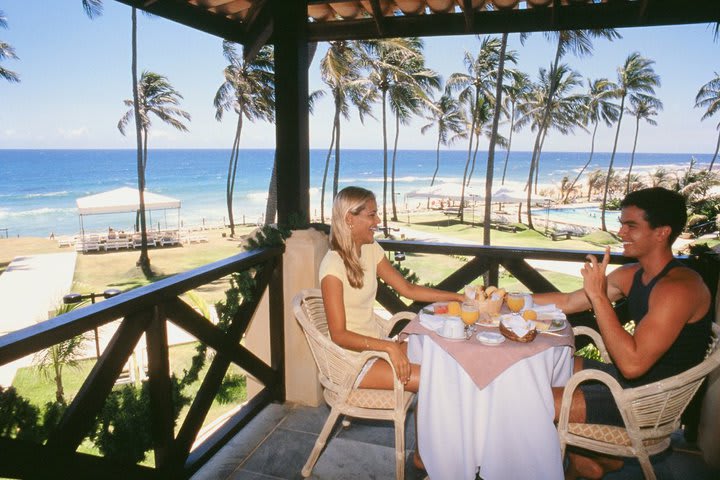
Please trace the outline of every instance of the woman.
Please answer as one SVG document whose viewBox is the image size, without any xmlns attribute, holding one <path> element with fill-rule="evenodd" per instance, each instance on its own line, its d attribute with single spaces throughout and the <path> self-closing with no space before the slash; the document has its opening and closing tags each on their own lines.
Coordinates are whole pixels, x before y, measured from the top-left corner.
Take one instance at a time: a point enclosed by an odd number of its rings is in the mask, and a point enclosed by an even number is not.
<svg viewBox="0 0 720 480">
<path fill-rule="evenodd" d="M 428 288 L 410 283 L 394 268 L 384 255 L 384 250 L 373 238 L 380 220 L 377 214 L 377 204 L 373 192 L 359 187 L 347 187 L 339 192 L 334 200 L 330 234 L 331 250 L 327 253 L 320 266 L 320 281 L 329 330 L 333 342 L 346 349 L 357 351 L 374 350 L 387 352 L 398 377 L 408 391 L 417 392 L 419 380 L 420 366 L 409 362 L 407 355 L 407 343 L 382 338 L 373 316 L 373 309 L 376 293 L 378 276 L 403 297 L 425 302 L 446 301 L 464 301 L 461 294 Z M 386 361 L 376 361 L 366 367 L 359 380 L 359 387 L 377 389 L 393 389 L 392 369 Z"/>
</svg>

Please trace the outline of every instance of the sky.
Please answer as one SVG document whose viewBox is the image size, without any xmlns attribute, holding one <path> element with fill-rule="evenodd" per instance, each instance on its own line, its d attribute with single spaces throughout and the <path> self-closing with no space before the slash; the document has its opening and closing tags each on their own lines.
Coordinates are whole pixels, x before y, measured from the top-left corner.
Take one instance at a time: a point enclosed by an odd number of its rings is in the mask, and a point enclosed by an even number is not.
<svg viewBox="0 0 720 480">
<path fill-rule="evenodd" d="M 80 0 L 4 0 L 0 6 L 7 19 L 8 29 L 0 29 L 0 40 L 12 44 L 20 60 L 4 59 L 2 66 L 19 74 L 21 83 L 0 82 L 0 148 L 72 148 L 135 148 L 134 136 L 122 137 L 116 123 L 128 109 L 122 101 L 131 97 L 130 54 L 130 8 L 113 0 L 106 0 L 104 15 L 91 21 L 84 15 Z M 656 119 L 658 125 L 641 124 L 637 151 L 651 153 L 713 153 L 717 141 L 719 117 L 701 121 L 702 110 L 694 107 L 696 92 L 720 70 L 720 41 L 714 43 L 712 29 L 707 23 L 697 25 L 618 30 L 624 39 L 615 41 L 595 40 L 593 56 L 582 58 L 568 57 L 564 60 L 584 77 L 617 79 L 617 69 L 634 50 L 655 61 L 654 67 L 662 82 L 656 93 L 665 108 Z M 226 114 L 222 123 L 216 120 L 212 100 L 223 79 L 222 71 L 227 62 L 222 56 L 221 39 L 159 17 L 139 15 L 139 68 L 164 75 L 183 96 L 181 107 L 192 115 L 188 133 L 178 132 L 157 120 L 151 126 L 150 148 L 231 148 L 236 119 Z M 474 35 L 425 38 L 426 65 L 446 79 L 454 72 L 466 72 L 462 62 L 465 50 L 476 55 L 481 41 Z M 537 80 L 538 67 L 549 67 L 556 47 L 538 32 L 521 45 L 516 34 L 510 36 L 510 48 L 517 51 L 519 68 Z M 343 126 L 342 148 L 382 149 L 381 123 L 369 117 L 362 125 L 354 111 L 351 121 Z M 333 108 L 330 94 L 319 100 L 310 121 L 311 149 L 329 147 Z M 544 151 L 590 151 L 590 134 L 578 130 L 567 137 L 551 131 L 546 140 Z M 240 145 L 245 148 L 274 148 L 274 125 L 259 122 L 245 125 Z M 398 148 L 435 150 L 435 132 L 422 135 L 419 128 L 427 122 L 418 119 L 402 129 Z M 626 115 L 621 130 L 618 151 L 632 151 L 635 123 Z M 309 70 L 310 90 L 323 89 L 318 64 L 327 46 L 320 44 Z M 615 129 L 599 128 L 596 140 L 596 151 L 611 151 Z M 532 150 L 534 135 L 528 129 L 513 136 L 513 150 Z M 467 146 L 458 142 L 450 148 L 462 150 Z M 500 132 L 507 134 L 508 125 L 501 125 Z M 379 119 L 380 105 L 374 107 Z"/>
</svg>

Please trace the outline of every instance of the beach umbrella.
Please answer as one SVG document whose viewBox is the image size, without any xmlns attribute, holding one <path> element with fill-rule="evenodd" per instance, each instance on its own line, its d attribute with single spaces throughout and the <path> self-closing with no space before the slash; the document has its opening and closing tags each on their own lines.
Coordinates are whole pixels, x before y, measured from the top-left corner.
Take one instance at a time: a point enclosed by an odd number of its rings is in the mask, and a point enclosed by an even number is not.
<svg viewBox="0 0 720 480">
<path fill-rule="evenodd" d="M 492 203 L 520 203 L 527 200 L 527 193 L 521 190 L 507 187 L 501 187 L 492 193 Z M 536 195 L 532 195 L 530 200 L 534 203 L 541 203 L 552 200 L 547 197 Z"/>
<path fill-rule="evenodd" d="M 462 184 L 457 183 L 447 182 L 431 187 L 425 187 L 409 192 L 406 196 L 411 198 L 413 197 L 434 198 L 445 199 L 455 201 L 460 201 L 462 194 Z M 479 201 L 484 199 L 484 195 L 474 187 L 470 186 L 465 186 L 465 200 L 472 200 Z"/>
</svg>

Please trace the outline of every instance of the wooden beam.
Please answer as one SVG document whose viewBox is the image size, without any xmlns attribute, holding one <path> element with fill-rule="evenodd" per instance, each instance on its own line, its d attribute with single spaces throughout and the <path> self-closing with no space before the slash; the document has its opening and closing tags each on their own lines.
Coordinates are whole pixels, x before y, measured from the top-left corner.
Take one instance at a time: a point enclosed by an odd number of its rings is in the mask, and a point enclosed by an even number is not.
<svg viewBox="0 0 720 480">
<path fill-rule="evenodd" d="M 206 8 L 194 5 L 188 2 L 181 2 L 169 0 L 158 0 L 149 4 L 143 0 L 116 0 L 116 1 L 165 18 L 197 30 L 239 43 L 244 44 L 250 40 L 245 36 L 242 24 L 232 20 L 222 15 L 211 12 Z"/>
<path fill-rule="evenodd" d="M 307 0 L 284 1 L 280 0 L 270 0 L 273 10 L 275 59 L 276 107 L 276 147 L 278 224 L 285 225 L 296 222 L 310 221 L 309 195 L 309 140 L 308 75 Z"/>
<path fill-rule="evenodd" d="M 467 32 L 465 15 L 461 13 L 438 14 L 411 16 L 397 16 L 385 18 L 382 38 L 418 36 L 427 37 L 466 34 L 487 34 L 511 32 L 529 32 L 555 30 L 590 29 L 690 24 L 716 22 L 720 19 L 720 0 L 695 0 L 680 8 L 675 0 L 655 0 L 647 2 L 646 14 L 641 16 L 642 2 L 613 2 L 598 4 L 563 5 L 559 8 L 539 8 L 474 12 L 474 24 L 471 32 Z M 308 40 L 313 41 L 323 41 L 379 38 L 374 23 L 371 19 L 356 19 L 333 22 L 314 22 L 308 24 Z"/>
</svg>

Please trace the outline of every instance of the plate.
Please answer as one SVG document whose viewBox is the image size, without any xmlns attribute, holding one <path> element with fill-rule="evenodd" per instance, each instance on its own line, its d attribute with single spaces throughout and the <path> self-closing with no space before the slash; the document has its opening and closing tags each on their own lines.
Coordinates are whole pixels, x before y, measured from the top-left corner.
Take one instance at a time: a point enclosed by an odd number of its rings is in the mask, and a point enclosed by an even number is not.
<svg viewBox="0 0 720 480">
<path fill-rule="evenodd" d="M 567 320 L 552 320 L 548 329 L 544 330 L 550 332 L 555 332 L 561 330 L 565 328 L 567 324 Z"/>
<path fill-rule="evenodd" d="M 486 345 L 494 346 L 502 343 L 505 341 L 505 337 L 499 333 L 495 332 L 489 332 L 485 331 L 487 332 L 482 332 L 478 333 L 476 337 L 478 341 Z"/>
<path fill-rule="evenodd" d="M 443 335 L 441 329 L 434 332 L 442 338 L 446 340 L 453 341 L 462 341 L 467 339 L 464 335 L 460 337 L 450 337 Z"/>
</svg>

